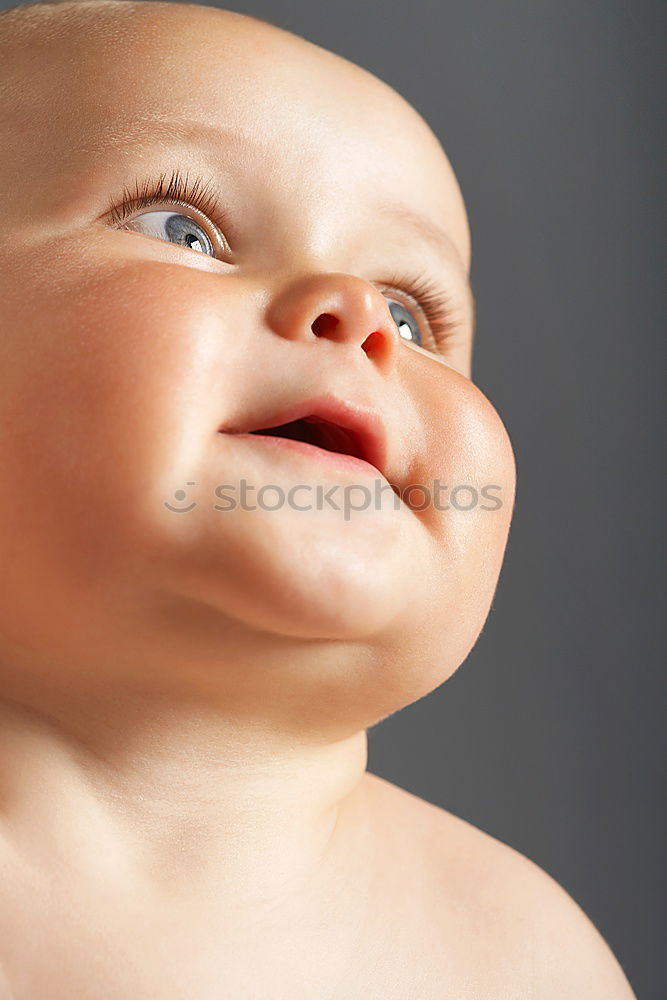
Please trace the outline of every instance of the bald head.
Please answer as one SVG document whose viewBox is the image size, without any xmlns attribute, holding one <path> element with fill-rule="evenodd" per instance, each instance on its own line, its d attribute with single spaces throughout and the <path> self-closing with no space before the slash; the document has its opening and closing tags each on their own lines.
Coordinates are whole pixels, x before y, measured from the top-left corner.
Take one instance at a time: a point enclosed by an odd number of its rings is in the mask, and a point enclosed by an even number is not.
<svg viewBox="0 0 667 1000">
<path fill-rule="evenodd" d="M 58 34 L 71 29 L 86 31 L 94 30 L 94 19 L 99 20 L 101 15 L 125 16 L 138 8 L 147 6 L 147 0 L 39 0 L 33 3 L 26 3 L 0 12 L 0 46 L 24 38 L 34 31 L 45 30 Z M 268 20 L 249 14 L 215 8 L 223 16 L 245 20 L 266 26 L 294 37 L 299 37 L 292 32 Z M 164 7 L 169 0 L 151 0 L 151 6 Z M 169 6 L 205 6 L 185 3 L 176 3 Z M 104 23 L 106 31 L 109 24 L 108 18 Z"/>
<path fill-rule="evenodd" d="M 91 11 L 102 12 L 104 8 L 117 8 L 121 7 L 130 8 L 136 7 L 149 0 L 37 0 L 37 2 L 24 3 L 0 12 L 1 23 L 5 24 L 5 17 L 7 24 L 33 21 L 35 24 L 37 18 L 52 16 L 76 16 L 75 8 L 86 13 Z M 222 10 L 221 13 L 244 18 L 273 27 L 280 28 L 276 23 L 256 16 L 233 11 Z M 170 0 L 151 0 L 151 2 L 170 2 Z M 186 2 L 180 6 L 189 6 Z"/>
</svg>

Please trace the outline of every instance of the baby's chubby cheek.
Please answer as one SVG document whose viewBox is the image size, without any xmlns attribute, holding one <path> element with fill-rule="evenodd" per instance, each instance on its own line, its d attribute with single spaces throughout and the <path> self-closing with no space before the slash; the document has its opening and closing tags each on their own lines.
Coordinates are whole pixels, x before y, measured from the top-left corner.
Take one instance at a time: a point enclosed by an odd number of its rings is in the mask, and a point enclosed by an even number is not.
<svg viewBox="0 0 667 1000">
<path fill-rule="evenodd" d="M 515 460 L 508 434 L 495 408 L 472 382 L 437 359 L 424 359 L 423 364 L 412 366 L 415 390 L 432 417 L 418 451 L 411 480 L 428 488 L 428 505 L 426 490 L 411 489 L 412 503 L 425 508 L 417 513 L 431 539 L 428 561 L 422 562 L 419 591 L 406 597 L 403 625 L 390 633 L 378 650 L 378 662 L 392 682 L 391 699 L 406 704 L 430 692 L 452 675 L 470 652 L 486 620 L 498 580 L 510 525 L 515 493 Z"/>
<path fill-rule="evenodd" d="M 22 631 L 52 648 L 55 643 L 114 628 L 143 588 L 161 539 L 154 529 L 164 502 L 190 473 L 185 457 L 194 452 L 199 433 L 214 427 L 226 403 L 221 389 L 232 381 L 210 367 L 210 342 L 221 330 L 205 308 L 193 305 L 192 291 L 200 274 L 177 260 L 175 249 L 157 242 L 146 251 L 147 240 L 127 234 L 118 255 L 109 246 L 109 234 L 85 234 L 14 249 L 11 261 L 0 260 L 0 293 L 4 304 L 0 350 L 0 462 L 4 471 L 0 491 L 0 551 L 13 587 L 3 589 L 0 628 L 20 639 Z M 224 355 L 234 369 L 239 341 L 230 336 Z M 180 533 L 195 530 L 184 518 Z M 44 612 L 36 619 L 37 602 Z M 213 283 L 214 275 L 200 275 Z"/>
</svg>

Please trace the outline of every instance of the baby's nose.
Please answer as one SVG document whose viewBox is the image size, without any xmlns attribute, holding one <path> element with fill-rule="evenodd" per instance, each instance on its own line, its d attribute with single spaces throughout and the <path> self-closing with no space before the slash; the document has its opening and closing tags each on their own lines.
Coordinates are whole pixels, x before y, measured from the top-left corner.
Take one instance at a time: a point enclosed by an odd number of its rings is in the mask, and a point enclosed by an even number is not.
<svg viewBox="0 0 667 1000">
<path fill-rule="evenodd" d="M 400 334 L 385 297 L 375 286 L 359 277 L 344 273 L 326 273 L 303 276 L 283 289 L 269 308 L 267 317 L 269 324 L 274 331 L 287 339 L 309 341 L 319 338 L 360 346 L 367 356 L 386 376 L 394 368 L 400 346 Z"/>
</svg>

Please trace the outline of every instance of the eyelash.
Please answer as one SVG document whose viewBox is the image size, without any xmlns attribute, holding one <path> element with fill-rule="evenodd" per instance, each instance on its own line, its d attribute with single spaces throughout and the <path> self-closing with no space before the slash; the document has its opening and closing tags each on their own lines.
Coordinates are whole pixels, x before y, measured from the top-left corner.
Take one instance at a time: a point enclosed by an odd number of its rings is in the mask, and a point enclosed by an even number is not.
<svg viewBox="0 0 667 1000">
<path fill-rule="evenodd" d="M 409 275 L 394 275 L 388 278 L 387 284 L 392 285 L 395 290 L 407 294 L 415 300 L 423 312 L 426 318 L 433 337 L 438 345 L 446 343 L 457 328 L 456 313 L 451 296 L 441 292 L 439 286 L 430 280 L 425 273 L 415 279 Z M 387 292 L 392 288 L 385 288 Z"/>
<path fill-rule="evenodd" d="M 140 189 L 137 179 L 134 194 L 125 186 L 122 197 L 109 205 L 107 212 L 113 222 L 119 225 L 123 223 L 134 210 L 165 201 L 196 209 L 207 217 L 223 232 L 231 232 L 231 224 L 210 185 L 205 184 L 202 179 L 197 177 L 191 182 L 187 173 L 183 178 L 179 171 L 175 169 L 171 174 L 165 188 L 166 173 L 161 174 L 158 179 L 148 178 Z"/>
<path fill-rule="evenodd" d="M 233 229 L 232 225 L 210 185 L 197 176 L 191 181 L 187 172 L 184 177 L 177 169 L 170 174 L 162 173 L 157 179 L 148 177 L 140 188 L 137 179 L 134 192 L 125 186 L 121 198 L 108 204 L 107 213 L 113 223 L 120 226 L 135 210 L 162 202 L 168 202 L 197 210 L 207 217 L 221 232 L 231 234 Z M 441 292 L 440 287 L 424 274 L 414 277 L 408 275 L 392 274 L 383 284 L 385 291 L 397 291 L 411 297 L 421 309 L 428 323 L 432 336 L 439 347 L 451 337 L 457 325 L 451 296 Z"/>
</svg>

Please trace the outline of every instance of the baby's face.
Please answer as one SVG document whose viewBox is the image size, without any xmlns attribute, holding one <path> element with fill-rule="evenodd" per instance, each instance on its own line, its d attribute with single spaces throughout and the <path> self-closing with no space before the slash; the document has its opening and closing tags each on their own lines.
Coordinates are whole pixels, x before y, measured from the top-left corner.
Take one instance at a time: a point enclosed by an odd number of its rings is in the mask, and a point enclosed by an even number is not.
<svg viewBox="0 0 667 1000">
<path fill-rule="evenodd" d="M 195 690 L 238 710 L 334 732 L 372 724 L 442 683 L 467 656 L 488 614 L 504 551 L 514 495 L 514 462 L 508 438 L 497 412 L 469 379 L 473 308 L 467 281 L 471 245 L 463 200 L 447 158 L 427 125 L 404 100 L 370 74 L 319 47 L 242 16 L 206 7 L 145 3 L 94 8 L 36 8 L 30 30 L 3 24 L 0 177 L 6 196 L 0 223 L 0 463 L 3 473 L 0 489 L 0 661 L 21 681 L 189 693 Z M 335 397 L 373 418 L 384 442 L 384 490 L 376 498 L 373 470 L 343 465 L 235 431 L 278 423 L 270 418 L 321 396 Z M 428 318 L 416 296 L 427 284 L 449 311 Z"/>
</svg>

